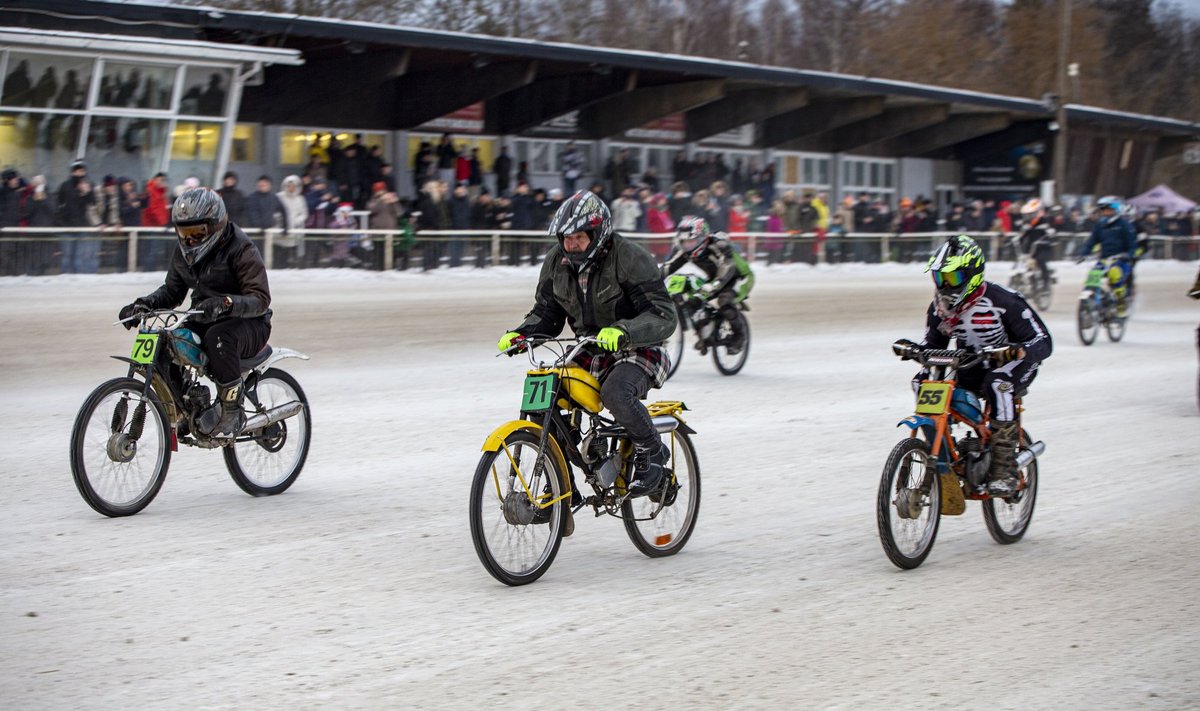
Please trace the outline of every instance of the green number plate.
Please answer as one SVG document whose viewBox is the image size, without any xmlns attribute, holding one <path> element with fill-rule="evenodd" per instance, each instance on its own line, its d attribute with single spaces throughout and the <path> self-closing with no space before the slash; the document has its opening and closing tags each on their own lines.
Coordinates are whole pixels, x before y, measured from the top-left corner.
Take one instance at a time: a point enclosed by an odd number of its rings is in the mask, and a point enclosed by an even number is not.
<svg viewBox="0 0 1200 711">
<path fill-rule="evenodd" d="M 918 395 L 916 410 L 918 414 L 938 415 L 945 412 L 949 401 L 950 383 L 928 382 L 921 385 Z"/>
<path fill-rule="evenodd" d="M 153 362 L 157 347 L 159 337 L 159 333 L 139 333 L 135 339 L 134 345 L 130 356 L 135 362 L 148 364 Z"/>
<path fill-rule="evenodd" d="M 544 412 L 552 407 L 556 388 L 556 376 L 552 374 L 529 374 L 525 380 L 521 408 L 521 412 L 530 413 Z"/>
<path fill-rule="evenodd" d="M 1092 269 L 1088 274 L 1085 283 L 1085 288 L 1099 287 L 1101 284 L 1103 272 L 1099 269 Z"/>
</svg>

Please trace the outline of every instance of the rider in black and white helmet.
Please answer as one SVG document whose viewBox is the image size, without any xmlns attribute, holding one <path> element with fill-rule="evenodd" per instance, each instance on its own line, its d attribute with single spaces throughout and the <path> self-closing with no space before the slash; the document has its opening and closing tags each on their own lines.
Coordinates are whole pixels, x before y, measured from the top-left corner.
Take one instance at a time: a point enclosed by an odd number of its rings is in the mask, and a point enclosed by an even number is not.
<svg viewBox="0 0 1200 711">
<path fill-rule="evenodd" d="M 122 308 L 119 315 L 128 329 L 137 325 L 135 317 L 146 310 L 178 307 L 191 292 L 191 309 L 203 312 L 190 317 L 185 325 L 200 336 L 210 376 L 218 385 L 218 401 L 197 418 L 197 428 L 203 434 L 216 437 L 236 437 L 244 424 L 240 359 L 253 356 L 266 346 L 271 329 L 270 292 L 265 266 L 258 250 L 239 227 L 229 221 L 224 202 L 218 193 L 206 187 L 188 189 L 175 200 L 171 215 L 179 246 L 172 255 L 164 284 L 155 291 Z"/>
</svg>

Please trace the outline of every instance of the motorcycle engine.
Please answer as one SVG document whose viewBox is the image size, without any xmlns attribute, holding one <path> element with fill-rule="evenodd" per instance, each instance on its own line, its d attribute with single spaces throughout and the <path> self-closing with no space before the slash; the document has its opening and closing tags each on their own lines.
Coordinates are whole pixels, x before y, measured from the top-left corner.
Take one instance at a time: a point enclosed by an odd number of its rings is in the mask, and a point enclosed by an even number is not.
<svg viewBox="0 0 1200 711">
<path fill-rule="evenodd" d="M 199 413 L 208 407 L 211 402 L 211 392 L 207 386 L 198 382 L 192 385 L 187 391 L 184 398 L 188 404 L 192 413 Z"/>
<path fill-rule="evenodd" d="M 968 435 L 955 442 L 965 469 L 965 477 L 970 485 L 977 488 L 984 485 L 990 466 L 990 452 L 982 451 L 982 442 L 976 437 Z"/>
</svg>

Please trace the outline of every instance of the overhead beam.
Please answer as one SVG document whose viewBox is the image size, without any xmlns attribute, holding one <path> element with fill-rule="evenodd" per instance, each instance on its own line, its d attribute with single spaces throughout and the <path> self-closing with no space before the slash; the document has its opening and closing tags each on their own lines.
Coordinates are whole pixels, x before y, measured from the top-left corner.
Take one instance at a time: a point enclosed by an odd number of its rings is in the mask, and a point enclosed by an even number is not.
<svg viewBox="0 0 1200 711">
<path fill-rule="evenodd" d="M 766 119 L 762 126 L 762 144 L 766 147 L 788 148 L 788 143 L 807 136 L 820 133 L 867 118 L 878 115 L 883 111 L 884 99 L 879 96 L 870 96 L 838 101 L 822 101 Z"/>
<path fill-rule="evenodd" d="M 478 69 L 433 71 L 407 75 L 395 81 L 392 105 L 395 129 L 414 128 L 466 106 L 489 99 L 531 84 L 537 76 L 538 62 L 533 60 L 526 62 L 515 62 L 486 66 Z"/>
<path fill-rule="evenodd" d="M 861 146 L 854 152 L 884 157 L 920 157 L 946 147 L 971 139 L 1004 130 L 1011 125 L 1012 119 L 1008 114 L 994 113 L 984 114 L 962 114 L 949 116 L 945 121 L 891 138 Z"/>
<path fill-rule="evenodd" d="M 884 140 L 940 123 L 949 116 L 949 106 L 944 104 L 924 106 L 913 106 L 888 109 L 878 116 L 846 125 L 827 132 L 789 143 L 796 150 L 808 150 L 826 152 L 849 152 L 869 144 Z"/>
<path fill-rule="evenodd" d="M 488 101 L 485 112 L 485 132 L 499 135 L 514 135 L 533 128 L 564 114 L 625 91 L 635 72 L 615 71 L 607 73 L 586 73 L 537 78 L 532 83 L 495 96 Z"/>
<path fill-rule="evenodd" d="M 407 49 L 391 50 L 307 61 L 303 67 L 267 67 L 267 81 L 260 87 L 247 87 L 244 91 L 239 115 L 261 123 L 279 123 L 298 122 L 298 117 L 307 116 L 312 108 L 327 104 L 342 105 L 344 98 L 386 95 L 390 90 L 387 83 L 407 73 L 412 51 Z"/>
<path fill-rule="evenodd" d="M 954 146 L 943 154 L 939 153 L 938 157 L 943 157 L 966 161 L 988 158 L 1025 144 L 1047 139 L 1051 134 L 1047 126 L 1049 120 L 1043 119 L 1018 121 L 1004 130 L 967 140 Z"/>
<path fill-rule="evenodd" d="M 804 107 L 809 101 L 809 92 L 806 88 L 786 89 L 769 88 L 732 92 L 720 99 L 690 110 L 686 114 L 686 142 L 694 142 L 733 129 L 748 123 L 756 123 L 767 118 Z"/>
<path fill-rule="evenodd" d="M 723 95 L 725 80 L 702 80 L 669 85 L 633 89 L 593 104 L 579 119 L 582 137 L 597 139 L 617 135 L 658 118 L 687 110 L 720 99 Z"/>
</svg>

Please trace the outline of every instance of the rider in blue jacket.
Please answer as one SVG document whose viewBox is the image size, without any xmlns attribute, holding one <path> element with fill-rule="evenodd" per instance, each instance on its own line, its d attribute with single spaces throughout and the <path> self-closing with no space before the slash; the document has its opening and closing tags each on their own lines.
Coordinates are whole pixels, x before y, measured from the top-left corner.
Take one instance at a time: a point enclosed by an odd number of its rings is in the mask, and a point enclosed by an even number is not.
<svg viewBox="0 0 1200 711">
<path fill-rule="evenodd" d="M 1100 213 L 1100 219 L 1095 226 L 1089 239 L 1082 246 L 1077 255 L 1077 262 L 1084 261 L 1098 244 L 1100 250 L 1099 259 L 1118 256 L 1116 266 L 1120 271 L 1119 277 L 1112 282 L 1113 294 L 1117 301 L 1118 315 L 1124 316 L 1126 309 L 1126 289 L 1132 278 L 1133 259 L 1137 248 L 1136 232 L 1130 223 L 1119 215 L 1122 207 L 1119 198 L 1111 196 L 1104 196 L 1097 201 L 1097 207 Z"/>
</svg>

